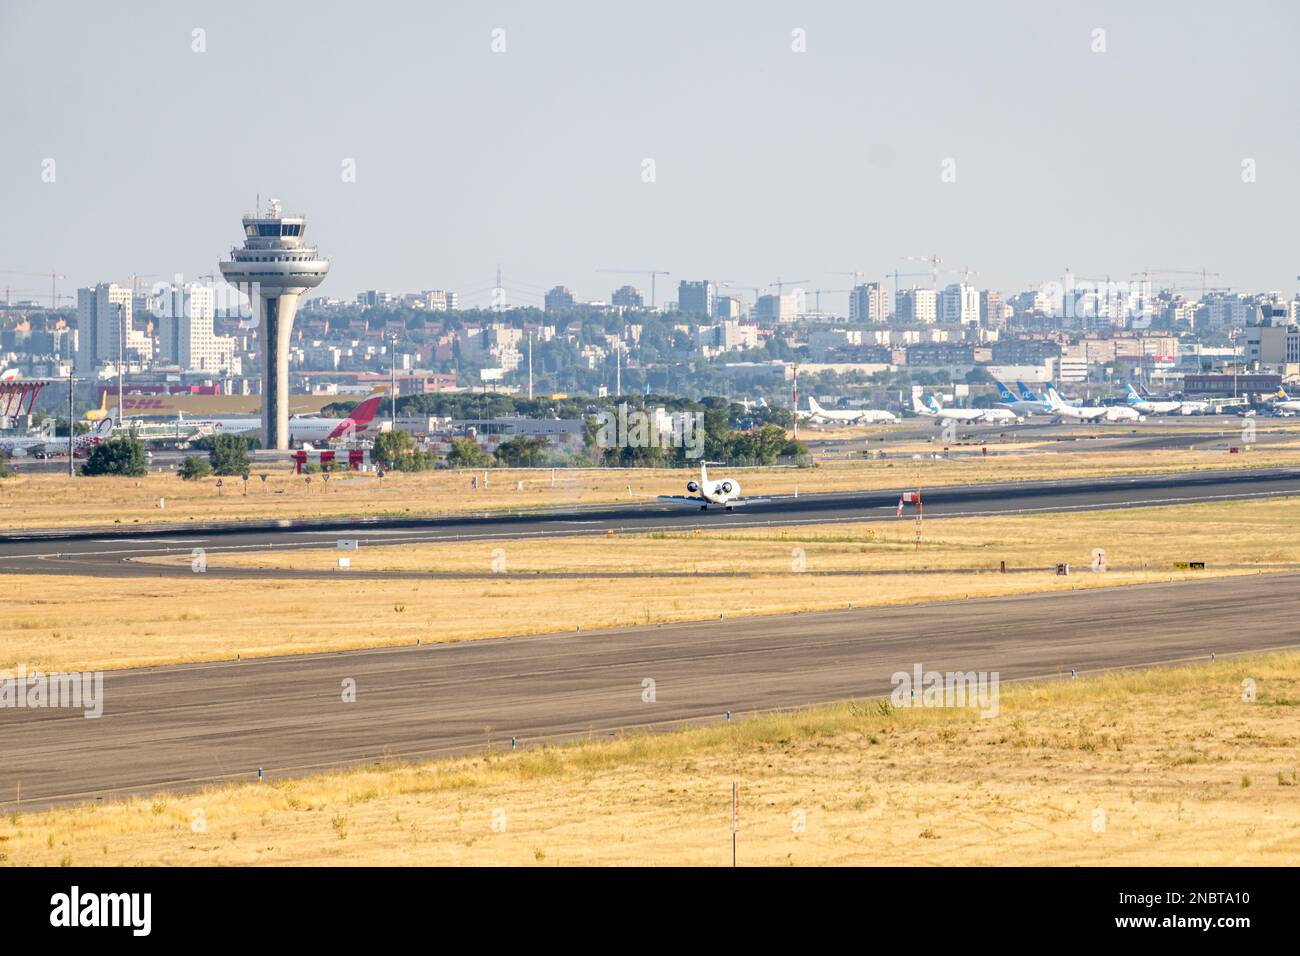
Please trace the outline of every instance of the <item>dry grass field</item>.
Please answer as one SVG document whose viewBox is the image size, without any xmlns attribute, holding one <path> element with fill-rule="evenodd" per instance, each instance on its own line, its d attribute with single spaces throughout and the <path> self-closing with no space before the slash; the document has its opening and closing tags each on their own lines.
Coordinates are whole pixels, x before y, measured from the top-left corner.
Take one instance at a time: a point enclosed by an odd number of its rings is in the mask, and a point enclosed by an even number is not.
<svg viewBox="0 0 1300 956">
<path fill-rule="evenodd" d="M 874 523 L 629 535 L 413 545 L 350 552 L 354 570 L 461 572 L 469 577 L 378 577 L 339 572 L 321 577 L 292 577 L 285 568 L 330 569 L 338 559 L 334 549 L 250 554 L 209 553 L 209 569 L 230 565 L 262 567 L 265 573 L 231 579 L 212 574 L 112 579 L 57 575 L 9 577 L 0 600 L 6 635 L 0 643 L 0 668 L 90 669 L 414 643 L 708 618 L 934 600 L 1140 583 L 1202 574 L 1254 573 L 1250 566 L 1300 562 L 1300 540 L 1292 530 L 1300 519 L 1300 498 L 1251 502 L 1202 504 L 1112 511 L 926 521 L 924 548 L 915 550 L 913 520 L 888 517 Z M 1065 578 L 1046 570 L 998 574 L 1003 559 L 1010 570 L 1069 562 L 1079 570 Z M 1110 571 L 1093 574 L 1088 567 L 1097 548 L 1106 550 Z M 1177 571 L 1177 561 L 1206 561 L 1207 571 Z M 538 571 L 580 571 L 582 578 L 539 577 Z M 321 607 L 336 608 L 331 626 L 321 627 Z"/>
<path fill-rule="evenodd" d="M 661 494 L 680 494 L 694 471 L 642 469 L 489 470 L 485 489 L 482 472 L 442 471 L 409 474 L 391 473 L 381 480 L 369 475 L 337 475 L 327 483 L 317 474 L 309 484 L 282 465 L 268 466 L 265 485 L 255 476 L 264 470 L 257 466 L 246 490 L 239 478 L 225 478 L 219 494 L 214 478 L 188 483 L 169 473 L 153 473 L 141 479 L 114 478 L 74 479 L 51 473 L 16 474 L 0 481 L 0 531 L 22 529 L 344 516 L 423 515 L 562 505 L 639 501 Z M 1093 452 L 1069 450 L 1074 444 L 1043 446 L 1019 444 L 990 445 L 990 458 L 868 460 L 860 455 L 807 468 L 766 468 L 735 470 L 748 496 L 901 488 L 922 480 L 926 486 L 997 481 L 1076 478 L 1249 467 L 1300 467 L 1300 444 L 1268 445 L 1235 456 L 1219 451 L 1160 450 Z M 915 453 L 934 454 L 943 446 L 917 443 Z M 471 478 L 477 477 L 481 487 L 471 490 Z"/>
<path fill-rule="evenodd" d="M 1294 653 L 1165 669 L 1080 676 L 1079 680 L 1002 685 L 999 714 L 989 720 L 965 709 L 894 709 L 869 701 L 739 719 L 731 724 L 534 749 L 411 765 L 393 764 L 321 776 L 0 818 L 0 863 L 11 865 L 678 865 L 726 866 L 731 860 L 730 807 L 732 781 L 740 786 L 739 865 L 1299 865 L 1300 861 L 1300 655 Z M 1243 683 L 1255 681 L 1256 700 L 1244 700 Z"/>
</svg>

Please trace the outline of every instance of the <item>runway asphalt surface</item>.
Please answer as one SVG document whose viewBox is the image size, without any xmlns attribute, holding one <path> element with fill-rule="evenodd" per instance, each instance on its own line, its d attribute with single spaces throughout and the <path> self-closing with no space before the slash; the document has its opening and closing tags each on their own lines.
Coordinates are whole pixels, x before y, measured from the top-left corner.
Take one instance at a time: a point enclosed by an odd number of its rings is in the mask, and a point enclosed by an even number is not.
<svg viewBox="0 0 1300 956">
<path fill-rule="evenodd" d="M 0 573 L 54 573 L 107 576 L 191 574 L 188 564 L 169 568 L 136 562 L 143 557 L 190 554 L 195 548 L 209 552 L 333 547 L 339 538 L 356 538 L 362 547 L 444 541 L 472 541 L 562 535 L 597 535 L 719 527 L 740 528 L 893 519 L 901 490 L 806 495 L 762 499 L 732 511 L 648 502 L 562 509 L 374 519 L 344 518 L 309 521 L 251 522 L 227 525 L 149 526 L 81 531 L 13 532 L 0 536 Z M 1300 494 L 1300 469 L 1243 470 L 1056 481 L 945 486 L 923 489 L 925 518 L 1065 512 L 1263 498 Z M 208 574 L 241 574 L 212 568 Z M 900 484 L 906 481 L 906 469 L 900 469 Z"/>
<path fill-rule="evenodd" d="M 103 716 L 92 720 L 68 709 L 0 709 L 0 810 L 15 810 L 19 780 L 24 810 L 169 790 L 183 792 L 219 782 L 255 780 L 261 767 L 269 780 L 391 758 L 422 758 L 508 748 L 513 736 L 527 749 L 547 740 L 602 738 L 633 728 L 665 728 L 753 712 L 889 694 L 892 674 L 920 665 L 927 670 L 998 671 L 1003 681 L 1157 664 L 1300 646 L 1299 574 L 1262 574 L 1195 582 L 716 621 L 110 672 L 104 675 Z M 355 680 L 356 702 L 342 701 L 345 680 Z M 642 700 L 646 679 L 655 681 L 655 701 Z"/>
</svg>

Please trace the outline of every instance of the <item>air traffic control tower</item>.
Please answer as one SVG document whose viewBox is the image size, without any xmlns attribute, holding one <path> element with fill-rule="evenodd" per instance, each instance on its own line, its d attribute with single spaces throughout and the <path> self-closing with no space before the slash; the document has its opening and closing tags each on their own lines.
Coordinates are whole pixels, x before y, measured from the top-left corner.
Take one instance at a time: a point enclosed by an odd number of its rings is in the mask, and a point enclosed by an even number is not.
<svg viewBox="0 0 1300 956">
<path fill-rule="evenodd" d="M 280 201 L 272 198 L 265 216 L 259 211 L 243 217 L 245 239 L 243 247 L 232 249 L 229 261 L 220 262 L 220 269 L 225 280 L 247 295 L 258 311 L 260 348 L 262 353 L 262 417 L 265 448 L 283 450 L 289 448 L 288 357 L 292 327 L 300 295 L 320 284 L 329 269 L 329 262 L 321 257 L 315 248 L 304 245 L 305 218 L 281 216 Z"/>
</svg>

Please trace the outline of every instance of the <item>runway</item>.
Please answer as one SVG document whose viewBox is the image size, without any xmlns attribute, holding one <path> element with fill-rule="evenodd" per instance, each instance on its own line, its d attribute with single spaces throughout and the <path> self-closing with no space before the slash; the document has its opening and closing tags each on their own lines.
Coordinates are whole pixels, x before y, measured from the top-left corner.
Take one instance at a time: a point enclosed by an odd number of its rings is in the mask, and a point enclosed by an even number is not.
<svg viewBox="0 0 1300 956">
<path fill-rule="evenodd" d="M 891 674 L 921 665 L 928 670 L 998 671 L 1004 681 L 1173 662 L 1300 646 L 1296 574 L 1264 574 L 1177 584 L 1134 586 L 1074 592 L 475 641 L 462 643 L 106 672 L 103 716 L 93 720 L 69 710 L 0 709 L 4 759 L 0 764 L 0 810 L 15 810 L 19 780 L 24 810 L 162 791 L 186 791 L 223 781 L 255 781 L 260 767 L 269 780 L 394 757 L 419 758 L 508 748 L 512 736 L 523 746 L 584 737 L 602 738 L 631 728 L 663 728 L 760 711 L 889 694 Z M 355 680 L 356 702 L 342 700 L 346 680 Z"/>
<path fill-rule="evenodd" d="M 135 562 L 138 558 L 192 553 L 195 548 L 210 552 L 333 547 L 339 538 L 356 539 L 362 547 L 444 541 L 469 541 L 565 535 L 597 535 L 706 528 L 750 528 L 893 519 L 901 490 L 807 495 L 764 499 L 731 512 L 667 505 L 656 501 L 560 509 L 375 519 L 341 518 L 312 521 L 249 522 L 227 525 L 156 526 L 78 531 L 18 532 L 0 536 L 0 573 L 54 573 L 108 576 L 190 574 L 189 565 L 168 568 Z M 1300 494 L 1300 471 L 1293 469 L 1241 470 L 1075 480 L 942 486 L 923 490 L 925 518 L 1028 514 L 1254 499 Z M 209 574 L 238 574 L 213 568 Z M 900 468 L 900 485 L 908 472 Z"/>
</svg>

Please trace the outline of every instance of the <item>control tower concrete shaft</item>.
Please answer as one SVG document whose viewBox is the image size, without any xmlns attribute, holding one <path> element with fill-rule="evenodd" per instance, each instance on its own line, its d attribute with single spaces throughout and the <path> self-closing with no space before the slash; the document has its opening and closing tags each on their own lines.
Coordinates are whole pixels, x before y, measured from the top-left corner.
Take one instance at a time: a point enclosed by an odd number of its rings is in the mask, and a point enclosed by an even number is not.
<svg viewBox="0 0 1300 956">
<path fill-rule="evenodd" d="M 258 212 L 243 217 L 244 245 L 231 250 L 230 259 L 219 264 L 225 280 L 247 294 L 257 310 L 262 361 L 262 416 L 264 447 L 283 450 L 289 447 L 288 359 L 293 321 L 301 294 L 322 283 L 330 264 L 303 241 L 307 223 L 303 217 L 282 217 L 279 201 L 272 199 L 265 215 Z"/>
</svg>

